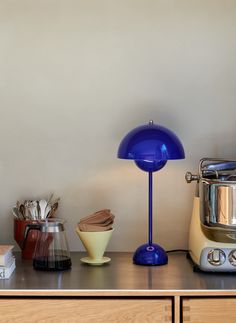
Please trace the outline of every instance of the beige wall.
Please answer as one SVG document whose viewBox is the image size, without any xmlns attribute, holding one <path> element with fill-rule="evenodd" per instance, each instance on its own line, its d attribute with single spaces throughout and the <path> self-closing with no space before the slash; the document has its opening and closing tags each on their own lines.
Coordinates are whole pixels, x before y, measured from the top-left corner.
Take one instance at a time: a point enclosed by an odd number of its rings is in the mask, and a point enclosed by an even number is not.
<svg viewBox="0 0 236 323">
<path fill-rule="evenodd" d="M 167 248 L 186 248 L 194 185 L 186 185 L 184 175 L 187 170 L 196 171 L 198 161 L 202 156 L 236 157 L 236 108 L 236 1 L 226 0 L 29 0 L 0 0 L 0 182 L 1 186 L 0 203 L 0 243 L 13 242 L 11 208 L 17 199 L 45 197 L 53 192 L 62 198 L 59 215 L 67 220 L 67 232 L 71 250 L 81 250 L 82 246 L 74 231 L 79 218 L 102 208 L 110 208 L 116 216 L 115 230 L 109 250 L 133 250 L 140 244 L 146 241 L 147 221 L 147 176 L 130 162 L 116 159 L 116 153 L 120 140 L 133 127 L 147 122 L 150 118 L 176 132 L 182 141 L 186 151 L 186 160 L 172 161 L 159 173 L 155 174 L 155 219 L 154 240 Z"/>
</svg>

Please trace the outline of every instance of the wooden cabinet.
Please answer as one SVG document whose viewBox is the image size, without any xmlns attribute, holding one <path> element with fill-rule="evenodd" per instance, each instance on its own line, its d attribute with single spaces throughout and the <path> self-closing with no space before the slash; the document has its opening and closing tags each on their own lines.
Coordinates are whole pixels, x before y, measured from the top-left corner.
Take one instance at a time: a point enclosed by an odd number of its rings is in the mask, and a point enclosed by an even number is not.
<svg viewBox="0 0 236 323">
<path fill-rule="evenodd" d="M 112 259 L 109 265 L 95 267 L 82 264 L 80 260 L 85 254 L 77 253 L 72 253 L 72 270 L 61 272 L 43 272 L 34 270 L 31 261 L 22 261 L 20 254 L 16 254 L 16 269 L 9 280 L 0 280 L 0 323 L 93 323 L 156 323 L 220 323 L 236 323 L 236 276 L 232 275 L 197 273 L 193 272 L 192 265 L 184 255 L 178 253 L 169 255 L 169 262 L 167 266 L 137 266 L 132 263 L 132 253 L 114 253 L 108 254 Z"/>
<path fill-rule="evenodd" d="M 172 297 L 118 297 L 84 297 L 40 297 L 36 296 L 31 298 L 27 297 L 0 298 L 0 323 L 30 323 L 34 322 L 57 323 L 93 323 L 94 321 L 100 323 L 138 323 L 142 322 L 149 323 L 181 323 L 236 323 L 236 297 L 225 297 L 179 296 L 176 295 Z"/>
<path fill-rule="evenodd" d="M 58 323 L 91 323 L 95 322 L 102 323 L 110 323 L 119 322 L 123 323 L 134 322 L 140 323 L 141 322 L 150 323 L 161 322 L 172 323 L 172 316 L 171 299 L 166 298 L 160 299 L 134 299 L 130 298 L 124 299 L 105 299 L 101 298 L 95 299 L 61 299 L 46 298 L 42 299 L 16 298 L 14 299 L 0 299 L 0 323 L 17 323 L 21 322 L 28 323 L 37 322 Z"/>
<path fill-rule="evenodd" d="M 236 298 L 224 297 L 210 297 L 212 298 L 205 297 L 193 298 L 183 298 L 182 305 L 182 311 L 183 322 L 192 323 L 190 322 L 199 323 L 232 323 L 236 322 Z"/>
</svg>

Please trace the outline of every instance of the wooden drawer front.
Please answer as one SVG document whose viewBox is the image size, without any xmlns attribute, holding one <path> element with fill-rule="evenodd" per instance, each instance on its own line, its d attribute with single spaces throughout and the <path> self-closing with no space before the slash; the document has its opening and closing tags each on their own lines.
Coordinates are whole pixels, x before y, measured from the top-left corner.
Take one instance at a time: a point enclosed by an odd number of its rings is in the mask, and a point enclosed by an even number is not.
<svg viewBox="0 0 236 323">
<path fill-rule="evenodd" d="M 152 322 L 150 323 L 159 322 L 171 322 L 172 316 L 171 303 L 171 299 L 100 299 L 43 299 L 20 299 L 0 299 L 0 322 L 18 323 L 39 322 L 72 323 L 77 322 L 81 323 L 94 322 L 104 323 L 115 322 L 136 322 L 141 323 Z"/>
<path fill-rule="evenodd" d="M 232 323 L 236 322 L 236 298 L 215 298 L 183 298 L 183 322 L 192 323 L 190 322 L 199 323 Z"/>
</svg>

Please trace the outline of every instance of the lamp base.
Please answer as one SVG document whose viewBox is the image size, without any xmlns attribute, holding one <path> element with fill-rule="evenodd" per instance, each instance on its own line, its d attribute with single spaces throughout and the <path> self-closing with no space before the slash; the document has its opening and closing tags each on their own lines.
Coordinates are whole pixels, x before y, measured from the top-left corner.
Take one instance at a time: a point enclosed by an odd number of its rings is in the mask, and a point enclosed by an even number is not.
<svg viewBox="0 0 236 323">
<path fill-rule="evenodd" d="M 135 252 L 133 258 L 133 263 L 139 265 L 148 265 L 152 266 L 159 265 L 164 265 L 168 263 L 168 258 L 166 253 L 164 249 L 160 246 L 156 244 L 151 244 L 151 245 L 147 243 L 140 246 Z"/>
</svg>

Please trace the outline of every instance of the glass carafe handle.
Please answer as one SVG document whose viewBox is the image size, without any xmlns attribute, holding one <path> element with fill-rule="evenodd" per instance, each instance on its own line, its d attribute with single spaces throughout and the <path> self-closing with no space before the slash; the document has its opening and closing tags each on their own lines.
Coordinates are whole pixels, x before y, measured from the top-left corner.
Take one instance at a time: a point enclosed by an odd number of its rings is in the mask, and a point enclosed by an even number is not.
<svg viewBox="0 0 236 323">
<path fill-rule="evenodd" d="M 41 227 L 40 224 L 27 224 L 25 228 L 24 234 L 24 238 L 22 248 L 22 250 L 24 250 L 30 230 L 37 230 L 41 231 Z"/>
</svg>

